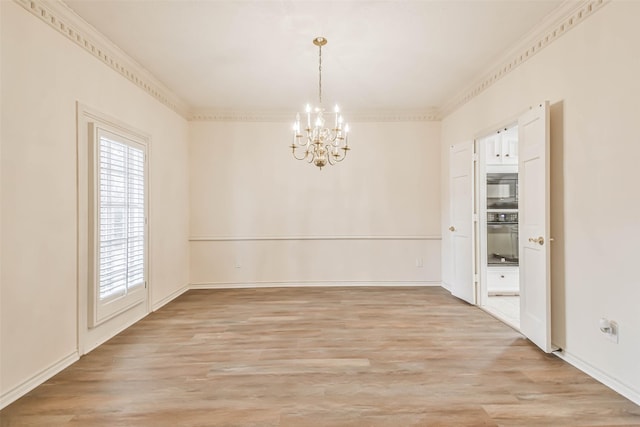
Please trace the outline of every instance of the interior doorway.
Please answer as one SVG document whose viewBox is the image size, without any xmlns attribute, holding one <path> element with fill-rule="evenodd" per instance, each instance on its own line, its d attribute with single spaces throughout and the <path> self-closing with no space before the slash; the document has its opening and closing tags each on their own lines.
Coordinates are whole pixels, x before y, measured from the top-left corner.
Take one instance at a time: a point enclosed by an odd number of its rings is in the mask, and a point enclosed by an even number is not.
<svg viewBox="0 0 640 427">
<path fill-rule="evenodd" d="M 516 122 L 499 129 L 476 141 L 476 151 L 478 155 L 477 205 L 478 219 L 479 289 L 478 302 L 481 307 L 519 331 L 520 327 L 519 243 L 518 222 L 519 218 L 518 167 L 518 127 Z"/>
<path fill-rule="evenodd" d="M 517 118 L 517 140 L 499 137 L 500 144 L 485 145 L 480 160 L 480 153 L 473 148 L 478 144 L 471 141 L 451 146 L 449 175 L 450 201 L 449 251 L 454 269 L 450 286 L 452 294 L 470 303 L 484 307 L 490 296 L 486 278 L 489 274 L 487 245 L 479 243 L 482 237 L 481 228 L 487 225 L 488 209 L 479 209 L 480 203 L 489 203 L 490 195 L 495 199 L 505 199 L 514 188 L 518 201 L 517 210 L 510 212 L 500 212 L 504 209 L 514 209 L 500 203 L 494 214 L 506 214 L 495 221 L 505 223 L 511 220 L 510 216 L 517 213 L 517 241 L 519 317 L 520 323 L 518 330 L 546 353 L 553 351 L 554 347 L 551 343 L 550 256 L 550 199 L 549 148 L 549 103 L 546 101 L 530 107 Z M 481 185 L 479 169 L 483 165 L 488 166 L 485 158 L 491 154 L 502 162 L 503 170 L 514 166 L 514 149 L 517 161 L 517 182 L 514 186 L 505 176 L 505 183 L 499 180 L 494 188 L 489 189 L 487 184 L 488 172 L 484 169 L 485 183 Z M 506 265 L 511 257 L 497 252 L 497 258 Z"/>
</svg>

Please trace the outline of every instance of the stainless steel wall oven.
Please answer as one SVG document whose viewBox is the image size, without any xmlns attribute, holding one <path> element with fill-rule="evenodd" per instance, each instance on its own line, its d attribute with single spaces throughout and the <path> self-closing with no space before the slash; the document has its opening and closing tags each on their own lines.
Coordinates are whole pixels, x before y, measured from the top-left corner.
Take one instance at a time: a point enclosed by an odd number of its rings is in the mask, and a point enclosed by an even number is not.
<svg viewBox="0 0 640 427">
<path fill-rule="evenodd" d="M 518 266 L 518 212 L 487 212 L 487 265 Z"/>
</svg>

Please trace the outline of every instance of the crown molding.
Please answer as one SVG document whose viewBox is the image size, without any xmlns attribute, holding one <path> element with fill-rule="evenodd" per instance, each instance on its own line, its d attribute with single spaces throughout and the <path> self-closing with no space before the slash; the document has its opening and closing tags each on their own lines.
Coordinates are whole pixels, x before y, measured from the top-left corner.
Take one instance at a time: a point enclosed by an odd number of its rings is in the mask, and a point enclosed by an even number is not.
<svg viewBox="0 0 640 427">
<path fill-rule="evenodd" d="M 168 88 L 127 54 L 96 29 L 84 20 L 60 0 L 49 1 L 41 0 L 13 0 L 18 4 L 81 48 L 121 75 L 157 100 L 183 117 L 187 117 L 188 109 L 187 104 L 178 97 Z"/>
<path fill-rule="evenodd" d="M 239 122 L 291 122 L 293 111 L 228 111 L 205 109 L 190 109 L 188 105 L 148 71 L 96 29 L 80 17 L 60 0 L 13 0 L 18 4 L 55 30 L 134 84 L 160 102 L 190 121 Z M 483 73 L 482 77 L 452 98 L 439 109 L 434 108 L 412 111 L 364 111 L 344 112 L 350 122 L 414 122 L 439 121 L 481 93 L 546 47 L 612 0 L 583 0 L 579 1 L 567 0 L 564 4 L 549 15 L 533 30 L 511 49 L 504 54 Z"/>
<path fill-rule="evenodd" d="M 293 122 L 295 117 L 295 113 L 291 111 L 287 112 L 283 111 L 236 111 L 222 110 L 200 109 L 198 110 L 192 110 L 187 116 L 188 121 L 226 122 Z"/>
<path fill-rule="evenodd" d="M 345 116 L 349 118 L 349 122 L 418 122 L 441 121 L 441 116 L 439 110 L 435 108 L 431 108 L 423 110 L 408 110 L 386 111 L 357 111 Z"/>
<path fill-rule="evenodd" d="M 190 121 L 229 122 L 293 122 L 295 115 L 295 111 L 238 111 L 208 110 L 204 109 L 191 111 L 186 118 Z M 442 120 L 438 109 L 433 108 L 425 110 L 407 111 L 403 110 L 395 111 L 345 111 L 344 116 L 349 123 L 360 122 L 414 122 L 437 121 Z"/>
<path fill-rule="evenodd" d="M 572 29 L 612 0 L 585 0 L 577 1 L 568 0 L 549 15 L 529 33 L 491 65 L 488 70 L 481 74 L 483 77 L 477 80 L 446 103 L 440 108 L 441 118 L 445 117 L 474 98 L 511 72 Z"/>
</svg>

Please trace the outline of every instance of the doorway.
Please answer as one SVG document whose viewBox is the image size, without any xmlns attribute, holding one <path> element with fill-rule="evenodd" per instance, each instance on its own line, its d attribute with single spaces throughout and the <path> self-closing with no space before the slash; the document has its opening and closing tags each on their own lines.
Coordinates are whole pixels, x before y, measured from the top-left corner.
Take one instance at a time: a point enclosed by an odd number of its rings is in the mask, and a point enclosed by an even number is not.
<svg viewBox="0 0 640 427">
<path fill-rule="evenodd" d="M 478 202 L 477 211 L 479 215 L 478 227 L 479 277 L 480 281 L 478 301 L 479 306 L 515 329 L 520 330 L 520 308 L 518 210 L 519 206 L 518 181 L 518 123 L 511 123 L 476 141 L 476 152 L 478 152 Z"/>
<path fill-rule="evenodd" d="M 482 238 L 481 228 L 487 226 L 488 209 L 480 209 L 481 203 L 488 203 L 488 193 L 495 199 L 508 198 L 511 183 L 498 181 L 495 187 L 487 189 L 487 157 L 491 156 L 499 161 L 503 173 L 517 173 L 516 194 L 518 201 L 517 210 L 510 212 L 492 212 L 504 215 L 505 222 L 511 219 L 510 215 L 517 214 L 517 240 L 519 319 L 519 331 L 545 352 L 551 352 L 554 348 L 551 343 L 550 265 L 549 230 L 550 221 L 549 146 L 549 103 L 546 101 L 530 107 L 517 118 L 517 127 L 511 131 L 516 138 L 494 138 L 494 144 L 484 144 L 482 154 L 475 149 L 479 144 L 470 141 L 451 146 L 449 175 L 450 219 L 448 240 L 453 269 L 450 286 L 452 295 L 484 308 L 489 297 L 489 291 L 486 287 L 488 271 L 487 245 L 479 243 Z M 496 259 L 508 261 L 515 256 L 502 256 L 498 251 Z M 480 169 L 484 165 L 485 181 L 482 185 Z M 514 208 L 504 204 L 497 207 L 501 210 Z"/>
</svg>

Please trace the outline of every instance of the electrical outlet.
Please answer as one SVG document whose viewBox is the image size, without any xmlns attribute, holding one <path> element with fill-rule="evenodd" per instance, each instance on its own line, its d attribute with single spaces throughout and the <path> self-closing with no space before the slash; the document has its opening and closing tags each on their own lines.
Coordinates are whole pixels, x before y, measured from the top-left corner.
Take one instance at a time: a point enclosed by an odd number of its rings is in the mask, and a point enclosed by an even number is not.
<svg viewBox="0 0 640 427">
<path fill-rule="evenodd" d="M 418 257 L 417 259 L 416 257 L 416 267 L 418 268 L 422 268 L 424 266 L 423 259 L 422 257 Z"/>
<path fill-rule="evenodd" d="M 617 322 L 613 321 L 610 321 L 610 332 L 606 335 L 609 340 L 617 344 L 619 341 L 619 328 Z"/>
<path fill-rule="evenodd" d="M 606 318 L 601 318 L 599 322 L 600 331 L 605 334 L 605 337 L 611 341 L 617 344 L 619 340 L 619 328 L 617 322 L 610 320 Z"/>
<path fill-rule="evenodd" d="M 240 260 L 236 259 L 235 262 L 235 267 L 236 269 L 240 269 L 242 266 Z"/>
</svg>

